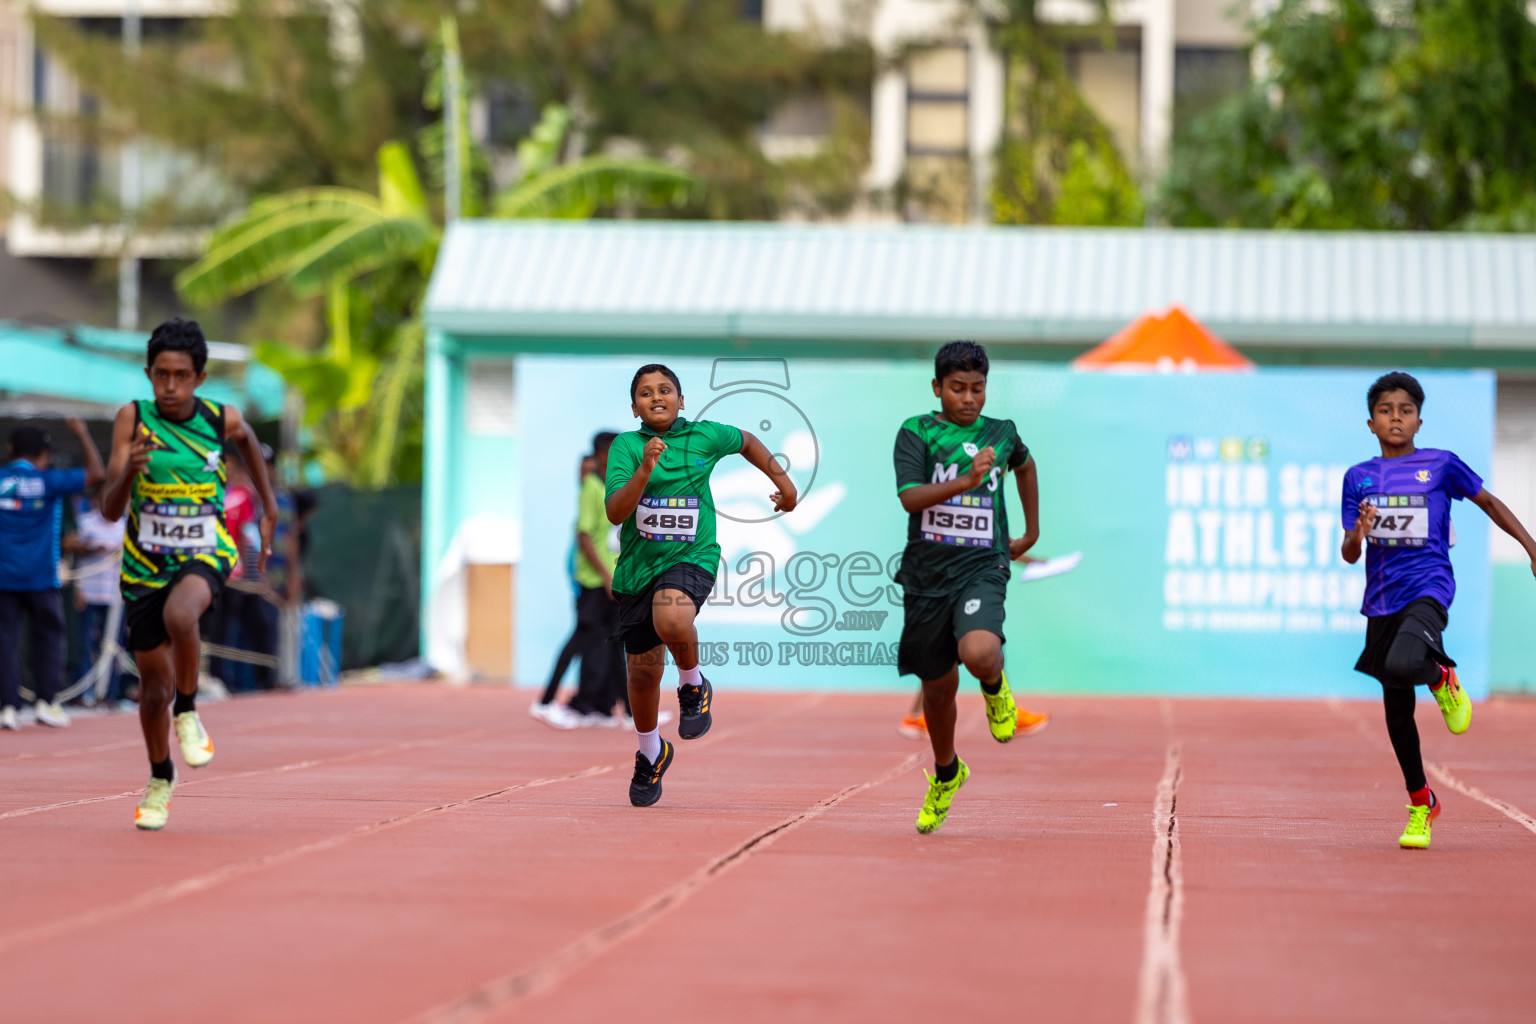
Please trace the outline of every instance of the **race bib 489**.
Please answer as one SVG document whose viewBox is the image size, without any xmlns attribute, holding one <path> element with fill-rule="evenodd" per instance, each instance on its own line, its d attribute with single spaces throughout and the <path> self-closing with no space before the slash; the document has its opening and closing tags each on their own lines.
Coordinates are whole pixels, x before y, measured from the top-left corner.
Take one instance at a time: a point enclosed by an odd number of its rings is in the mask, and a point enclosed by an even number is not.
<svg viewBox="0 0 1536 1024">
<path fill-rule="evenodd" d="M 1377 495 L 1367 497 L 1365 501 L 1377 506 L 1378 515 L 1368 537 L 1371 543 L 1387 546 L 1425 546 L 1429 536 L 1429 511 L 1426 495 L 1403 495 L 1399 496 Z"/>
<path fill-rule="evenodd" d="M 988 495 L 958 495 L 944 502 L 923 510 L 921 521 L 922 538 L 926 540 L 962 546 L 984 547 L 993 545 L 994 519 L 993 498 Z"/>
<path fill-rule="evenodd" d="M 662 542 L 691 543 L 697 539 L 700 509 L 698 497 L 657 497 L 643 496 L 635 513 L 635 524 L 643 539 Z"/>
</svg>

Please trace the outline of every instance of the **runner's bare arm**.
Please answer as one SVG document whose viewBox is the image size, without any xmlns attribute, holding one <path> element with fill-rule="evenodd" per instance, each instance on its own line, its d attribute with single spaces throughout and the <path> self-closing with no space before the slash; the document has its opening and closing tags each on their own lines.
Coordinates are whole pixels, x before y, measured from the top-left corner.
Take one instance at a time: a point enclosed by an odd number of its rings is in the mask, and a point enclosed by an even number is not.
<svg viewBox="0 0 1536 1024">
<path fill-rule="evenodd" d="M 980 486 L 987 478 L 995 461 L 996 454 L 992 445 L 981 449 L 974 458 L 971 471 L 952 480 L 909 487 L 898 494 L 903 507 L 909 513 L 920 511 Z"/>
<path fill-rule="evenodd" d="M 662 437 L 651 437 L 644 447 L 641 462 L 627 482 L 605 501 L 605 509 L 609 522 L 614 525 L 619 525 L 632 515 L 638 506 L 652 472 L 667 446 Z"/>
<path fill-rule="evenodd" d="M 748 431 L 742 430 L 743 443 L 740 453 L 746 461 L 765 474 L 778 490 L 769 495 L 776 513 L 792 511 L 798 502 L 797 488 L 787 473 L 761 441 Z"/>
<path fill-rule="evenodd" d="M 1345 534 L 1340 554 L 1348 564 L 1355 564 L 1360 558 L 1363 545 L 1373 526 L 1378 515 L 1378 507 L 1368 502 L 1362 501 L 1359 506 L 1359 514 L 1354 528 Z"/>
<path fill-rule="evenodd" d="M 105 471 L 100 454 L 85 425 L 78 417 L 71 416 L 66 419 L 66 423 L 81 445 L 85 464 L 85 489 L 89 491 L 102 483 L 105 477 Z"/>
<path fill-rule="evenodd" d="M 1536 575 L 1536 542 L 1505 503 L 1484 488 L 1470 499 L 1474 504 L 1478 505 L 1499 528 L 1519 542 L 1532 562 L 1532 572 Z"/>
<path fill-rule="evenodd" d="M 272 540 L 277 522 L 278 510 L 275 496 L 257 438 L 236 407 L 225 405 L 224 409 L 225 425 L 225 436 L 236 444 L 246 465 L 253 484 L 263 504 L 263 516 L 260 524 L 261 548 L 258 557 L 258 571 L 264 571 L 272 550 Z"/>
<path fill-rule="evenodd" d="M 102 515 L 106 520 L 115 522 L 121 519 L 125 512 L 131 495 L 133 478 L 148 465 L 150 453 L 147 439 L 133 436 L 136 419 L 134 406 L 130 404 L 120 409 L 114 421 L 112 446 L 101 503 Z"/>
<path fill-rule="evenodd" d="M 1014 472 L 1024 514 L 1025 531 L 1021 537 L 1011 539 L 1009 543 L 1011 558 L 1015 560 L 1024 559 L 1025 553 L 1039 540 L 1038 503 L 1038 484 L 1035 461 L 1032 455 Z"/>
</svg>

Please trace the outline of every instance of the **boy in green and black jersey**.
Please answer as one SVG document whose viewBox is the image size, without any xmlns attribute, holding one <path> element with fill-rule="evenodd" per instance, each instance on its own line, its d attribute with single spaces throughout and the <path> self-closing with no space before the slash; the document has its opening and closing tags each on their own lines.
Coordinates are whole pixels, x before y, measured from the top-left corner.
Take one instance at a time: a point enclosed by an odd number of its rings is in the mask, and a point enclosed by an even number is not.
<svg viewBox="0 0 1536 1024">
<path fill-rule="evenodd" d="M 138 828 L 156 830 L 165 825 L 176 778 L 169 751 L 169 735 L 173 722 L 185 762 L 194 768 L 212 761 L 214 747 L 195 709 L 200 651 L 200 625 L 238 558 L 237 546 L 225 523 L 224 499 L 226 480 L 223 449 L 227 440 L 239 447 L 264 505 L 259 566 L 265 569 L 278 511 L 257 440 L 237 409 L 198 398 L 195 391 L 206 379 L 207 344 L 198 323 L 177 318 L 157 326 L 149 341 L 147 373 L 155 398 L 127 404 L 117 413 L 101 513 L 110 522 L 128 515 L 121 575 L 128 639 L 141 680 L 139 712 L 151 764 L 151 780 L 134 819 Z"/>
<path fill-rule="evenodd" d="M 711 726 L 712 685 L 699 672 L 695 616 L 712 589 L 720 555 L 709 476 L 720 459 L 738 453 L 767 476 L 776 489 L 770 496 L 775 511 L 788 512 L 797 504 L 797 487 L 763 444 L 750 433 L 725 424 L 690 421 L 680 415 L 685 405 L 678 375 L 661 364 L 647 364 L 637 371 L 631 383 L 632 413 L 642 421 L 639 429 L 616 437 L 608 453 L 605 506 L 609 522 L 621 526 L 619 555 L 611 586 L 619 607 L 619 630 L 627 658 L 627 684 L 638 745 L 629 799 L 636 806 L 651 806 L 661 797 L 661 778 L 673 760 L 674 746 L 659 737 L 657 715 L 666 650 L 670 651 L 679 668 L 679 735 L 683 740 L 701 737 Z"/>
<path fill-rule="evenodd" d="M 904 622 L 898 650 L 899 673 L 916 674 L 922 682 L 924 711 L 936 766 L 916 827 L 927 834 L 941 827 L 953 798 L 970 773 L 953 749 L 959 662 L 981 682 L 991 734 L 1001 743 L 1013 739 L 1017 725 L 1016 706 L 1003 670 L 1004 600 L 1011 559 L 1021 558 L 1038 539 L 1038 494 L 1035 465 L 1013 422 L 982 416 L 989 364 L 985 349 L 970 341 L 945 344 L 936 357 L 933 389 L 942 409 L 906 420 L 897 435 L 894 457 L 898 495 L 909 516 L 908 537 L 897 579 L 904 591 Z M 1014 473 L 1025 516 L 1024 535 L 1010 540 L 1002 482 L 1004 470 Z"/>
</svg>

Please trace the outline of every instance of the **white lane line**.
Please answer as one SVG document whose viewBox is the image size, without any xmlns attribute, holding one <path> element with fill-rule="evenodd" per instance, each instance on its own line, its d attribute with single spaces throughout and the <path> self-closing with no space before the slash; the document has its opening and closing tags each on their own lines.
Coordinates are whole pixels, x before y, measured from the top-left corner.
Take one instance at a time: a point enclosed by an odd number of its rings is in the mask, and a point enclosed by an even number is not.
<svg viewBox="0 0 1536 1024">
<path fill-rule="evenodd" d="M 66 918 L 16 930 L 0 935 L 0 954 L 24 944 L 30 945 L 132 913 L 161 907 L 170 901 L 207 890 L 217 885 L 314 853 L 335 848 L 355 839 L 411 824 L 425 818 L 516 792 L 604 774 L 613 771 L 612 765 L 599 765 L 557 777 L 535 779 L 397 816 L 365 824 L 331 836 L 243 861 L 231 863 L 206 873 L 146 891 L 125 901 L 83 912 Z"/>
<path fill-rule="evenodd" d="M 1464 783 L 1450 772 L 1442 763 L 1426 761 L 1425 765 L 1427 772 L 1447 787 L 1481 802 L 1507 816 L 1531 832 L 1536 833 L 1536 819 L 1515 806 L 1485 793 L 1476 787 Z"/>
<path fill-rule="evenodd" d="M 453 740 L 470 738 L 484 733 L 486 729 L 475 729 L 372 748 L 331 758 L 308 759 L 272 767 L 178 781 L 176 789 L 179 793 L 192 786 L 223 782 L 238 779 L 300 770 L 318 766 L 340 764 L 432 745 Z M 101 795 L 11 810 L 0 814 L 0 820 L 20 817 L 77 806 L 118 800 L 139 795 L 143 790 L 137 789 L 119 793 Z"/>
<path fill-rule="evenodd" d="M 1181 748 L 1176 741 L 1168 749 L 1163 774 L 1157 786 L 1152 819 L 1154 835 L 1151 863 L 1151 882 L 1146 909 L 1144 932 L 1144 953 L 1139 984 L 1136 1024 L 1189 1024 L 1186 982 L 1180 959 L 1179 941 L 1183 907 L 1183 889 L 1181 847 L 1177 815 L 1178 789 L 1182 774 Z"/>
<path fill-rule="evenodd" d="M 1475 787 L 1461 781 L 1441 762 L 1425 761 L 1424 765 L 1427 774 L 1443 785 L 1480 802 L 1502 813 L 1533 833 L 1536 833 L 1536 818 L 1512 804 L 1490 795 Z M 1374 743 L 1379 743 L 1381 737 L 1375 733 L 1356 715 L 1346 709 L 1342 702 L 1336 699 L 1329 699 L 1327 703 L 1331 709 L 1352 723 L 1360 733 Z"/>
<path fill-rule="evenodd" d="M 749 837 L 626 915 L 588 933 L 547 958 L 526 969 L 504 975 L 457 1000 L 438 1007 L 414 1019 L 419 1024 L 465 1024 L 480 1020 L 512 1003 L 550 988 L 569 973 L 649 926 L 655 920 L 679 906 L 719 874 L 745 860 L 786 833 L 823 814 L 850 797 L 894 779 L 917 766 L 926 755 L 917 753 L 872 779 L 850 786 Z"/>
</svg>

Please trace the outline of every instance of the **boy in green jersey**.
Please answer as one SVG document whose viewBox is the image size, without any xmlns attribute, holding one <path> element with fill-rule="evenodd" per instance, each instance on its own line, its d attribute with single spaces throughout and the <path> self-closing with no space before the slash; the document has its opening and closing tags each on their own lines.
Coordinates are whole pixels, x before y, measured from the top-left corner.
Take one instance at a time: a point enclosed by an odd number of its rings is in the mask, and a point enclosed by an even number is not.
<svg viewBox="0 0 1536 1024">
<path fill-rule="evenodd" d="M 619 555 L 611 585 L 619 606 L 619 633 L 626 651 L 628 693 L 639 746 L 629 795 L 633 806 L 652 806 L 661 796 L 661 778 L 673 760 L 674 745 L 659 737 L 657 717 L 666 650 L 670 650 L 679 668 L 679 737 L 692 740 L 709 731 L 713 688 L 698 668 L 696 613 L 712 590 L 720 555 L 709 476 L 718 461 L 737 452 L 764 473 L 777 489 L 770 496 L 775 512 L 790 512 L 797 503 L 797 487 L 759 439 L 735 427 L 711 422 L 691 422 L 680 415 L 685 403 L 677 374 L 661 364 L 646 364 L 635 373 L 631 386 L 632 413 L 641 420 L 641 428 L 616 437 L 609 451 L 605 503 L 608 522 L 621 526 Z"/>
<path fill-rule="evenodd" d="M 101 513 L 111 522 L 128 515 L 121 575 L 130 650 L 134 656 L 141 682 L 139 712 L 151 766 L 151 779 L 134 818 L 137 828 L 155 830 L 165 825 L 176 776 L 169 752 L 169 734 L 173 721 L 185 762 L 192 768 L 211 762 L 214 747 L 195 709 L 200 653 L 200 624 L 238 558 L 237 546 L 224 523 L 224 442 L 232 440 L 241 452 L 263 504 L 259 566 L 264 570 L 279 512 L 257 441 L 237 409 L 198 398 L 195 391 L 206 379 L 207 344 L 198 323 L 177 318 L 157 326 L 148 343 L 146 374 L 153 386 L 154 400 L 129 403 L 117 413 Z"/>
<path fill-rule="evenodd" d="M 933 388 L 942 410 L 906 419 L 897 435 L 894 457 L 898 495 L 909 516 L 908 539 L 896 579 L 904 591 L 904 622 L 897 655 L 899 673 L 917 675 L 922 682 L 923 706 L 936 767 L 915 826 L 921 834 L 941 827 L 954 796 L 970 773 L 954 748 L 959 661 L 981 682 L 991 734 L 999 743 L 1011 741 L 1017 728 L 1017 709 L 1003 670 L 1004 597 L 1009 577 L 1009 559 L 1021 559 L 1038 538 L 1038 493 L 1035 464 L 1012 421 L 983 417 L 989 361 L 982 345 L 958 340 L 945 345 L 936 356 Z M 1004 470 L 1014 473 L 1025 516 L 1025 535 L 1009 539 L 1002 478 Z"/>
</svg>

